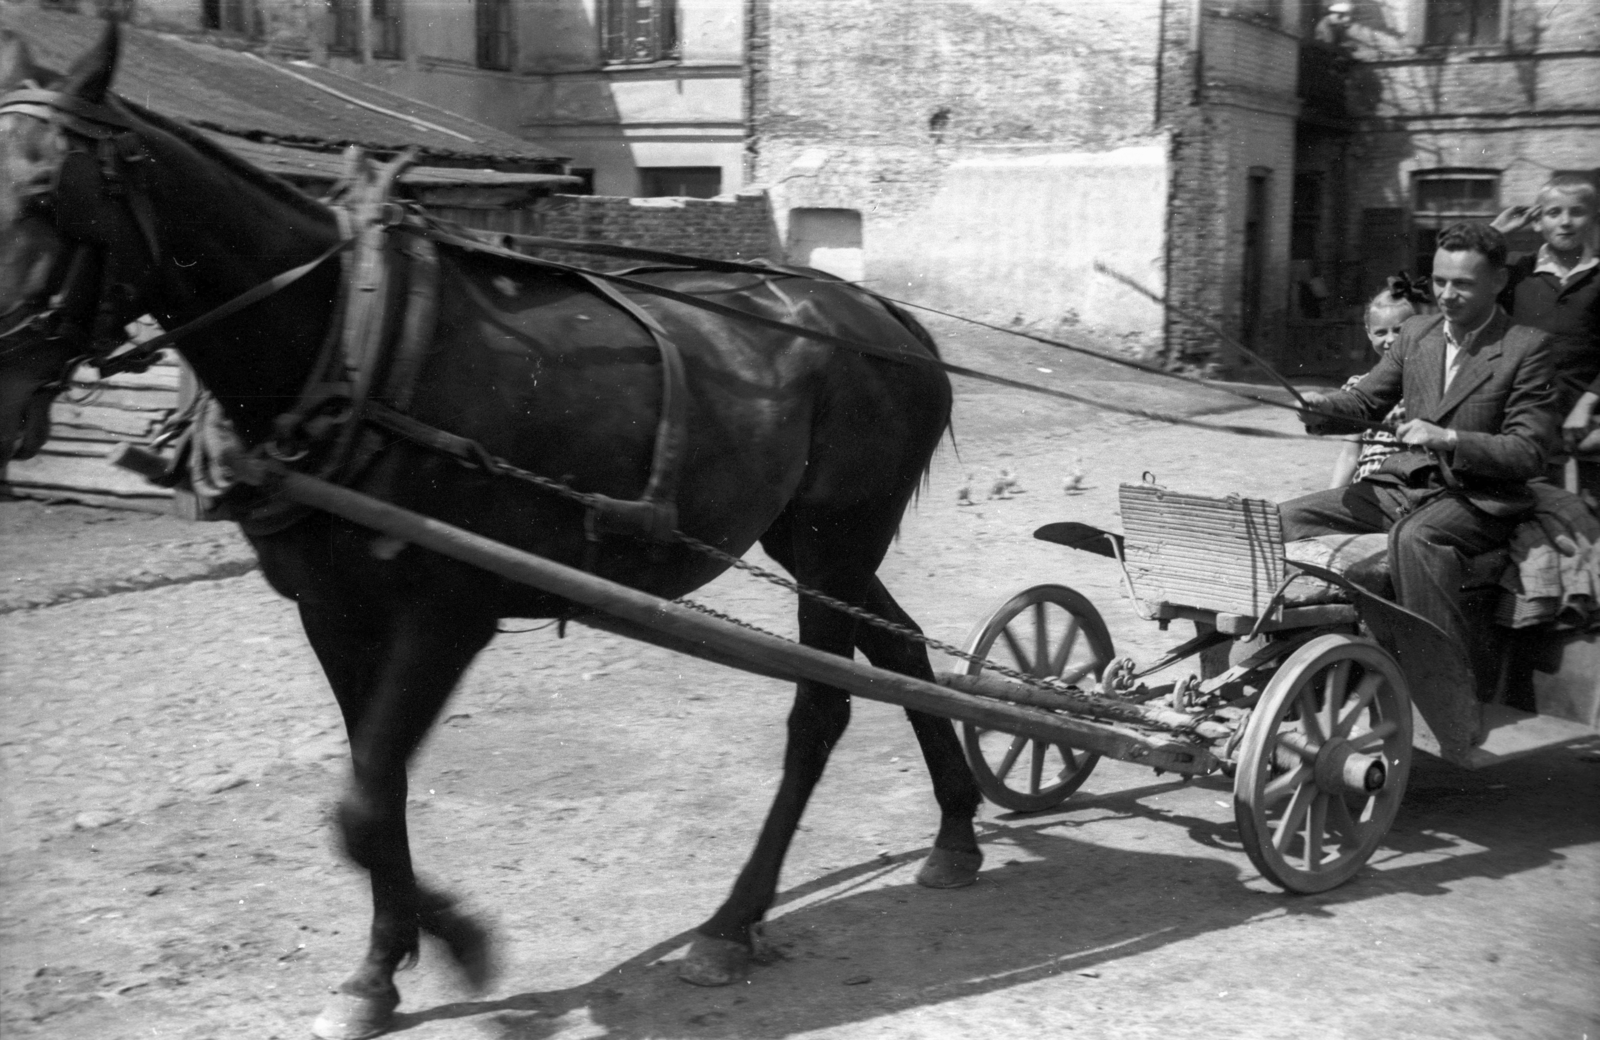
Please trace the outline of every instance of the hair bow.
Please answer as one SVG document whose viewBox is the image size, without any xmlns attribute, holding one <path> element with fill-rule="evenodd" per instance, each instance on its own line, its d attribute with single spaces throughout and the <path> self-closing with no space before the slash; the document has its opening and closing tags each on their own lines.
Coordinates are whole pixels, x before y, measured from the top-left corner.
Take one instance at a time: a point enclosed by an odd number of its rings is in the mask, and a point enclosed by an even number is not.
<svg viewBox="0 0 1600 1040">
<path fill-rule="evenodd" d="M 1414 277 L 1404 270 L 1387 278 L 1387 292 L 1391 298 L 1397 301 L 1403 300 L 1415 304 L 1431 304 L 1430 282 L 1424 277 Z"/>
</svg>

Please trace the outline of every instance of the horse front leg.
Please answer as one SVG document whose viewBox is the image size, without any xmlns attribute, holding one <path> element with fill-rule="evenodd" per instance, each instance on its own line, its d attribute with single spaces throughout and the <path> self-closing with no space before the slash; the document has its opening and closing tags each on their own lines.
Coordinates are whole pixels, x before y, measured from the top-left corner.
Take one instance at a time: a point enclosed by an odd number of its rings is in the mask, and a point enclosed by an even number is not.
<svg viewBox="0 0 1600 1040">
<path fill-rule="evenodd" d="M 488 976 L 488 943 L 486 931 L 455 910 L 451 898 L 417 884 L 409 846 L 405 812 L 408 762 L 469 663 L 493 636 L 496 620 L 456 608 L 406 606 L 388 609 L 381 623 L 354 619 L 350 611 L 301 607 L 307 633 L 334 687 L 350 735 L 352 766 L 349 782 L 337 808 L 336 824 L 345 853 L 370 875 L 373 911 L 367 951 L 357 969 L 341 983 L 313 1026 L 313 1033 L 328 1040 L 357 1040 L 386 1030 L 401 997 L 392 979 L 396 971 L 416 961 L 421 931 L 440 938 L 471 984 L 481 986 Z"/>
<path fill-rule="evenodd" d="M 932 849 L 916 875 L 916 882 L 929 888 L 958 888 L 974 884 L 983 860 L 973 823 L 983 796 L 964 757 L 955 728 L 951 720 L 908 709 L 906 713 L 918 740 L 931 780 L 942 820 Z M 874 666 L 930 682 L 935 681 L 925 647 L 882 628 L 861 622 L 857 627 L 855 643 Z M 880 617 L 920 633 L 920 626 L 901 608 L 878 578 L 874 578 L 866 599 L 866 609 Z"/>
</svg>

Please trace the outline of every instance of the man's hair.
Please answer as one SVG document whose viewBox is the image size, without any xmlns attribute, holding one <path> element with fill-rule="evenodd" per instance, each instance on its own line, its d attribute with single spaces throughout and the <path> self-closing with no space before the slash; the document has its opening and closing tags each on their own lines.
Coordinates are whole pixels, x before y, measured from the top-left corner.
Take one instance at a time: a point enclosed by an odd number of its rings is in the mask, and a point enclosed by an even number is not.
<svg viewBox="0 0 1600 1040">
<path fill-rule="evenodd" d="M 1540 198 L 1551 192 L 1560 192 L 1584 197 L 1591 207 L 1595 205 L 1597 190 L 1594 175 L 1578 172 L 1559 172 L 1552 175 L 1541 188 L 1539 194 Z"/>
<path fill-rule="evenodd" d="M 1436 245 L 1437 249 L 1453 252 L 1472 251 L 1483 255 L 1489 262 L 1492 268 L 1499 269 L 1505 266 L 1507 258 L 1507 246 L 1503 235 L 1488 224 L 1479 222 L 1459 222 L 1448 227 L 1439 234 Z"/>
</svg>

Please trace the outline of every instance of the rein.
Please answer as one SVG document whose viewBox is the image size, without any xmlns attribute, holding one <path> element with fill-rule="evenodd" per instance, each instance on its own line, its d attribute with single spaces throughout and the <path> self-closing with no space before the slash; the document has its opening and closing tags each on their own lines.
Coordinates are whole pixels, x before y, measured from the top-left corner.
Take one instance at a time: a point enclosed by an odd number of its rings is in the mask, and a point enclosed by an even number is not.
<svg viewBox="0 0 1600 1040">
<path fill-rule="evenodd" d="M 604 272 L 519 253 L 478 240 L 469 232 L 452 234 L 436 226 L 425 229 L 406 228 L 444 243 L 521 262 L 550 267 L 612 282 L 634 291 L 662 297 L 726 317 L 813 339 L 860 353 L 900 362 L 927 364 L 959 376 L 1130 416 L 1173 424 L 1270 439 L 1302 439 L 1309 436 L 1240 425 L 1209 423 L 1152 410 L 1116 405 L 1064 391 L 956 365 L 937 358 L 896 351 L 774 319 L 616 273 Z M 842 280 L 838 282 L 882 303 L 925 310 L 1148 373 L 1211 389 L 1262 405 L 1337 420 L 1370 429 L 1394 432 L 1394 424 L 1333 414 L 1305 406 L 1303 397 L 1280 375 L 1253 354 L 1249 355 L 1283 384 L 1301 405 L 1288 404 L 1203 380 L 1041 336 L 1019 332 L 882 295 L 857 284 Z M 770 279 L 775 273 L 807 278 L 810 274 L 780 265 L 704 259 L 663 250 L 496 232 L 494 236 L 538 247 L 668 263 L 677 266 L 727 273 L 751 273 Z"/>
</svg>

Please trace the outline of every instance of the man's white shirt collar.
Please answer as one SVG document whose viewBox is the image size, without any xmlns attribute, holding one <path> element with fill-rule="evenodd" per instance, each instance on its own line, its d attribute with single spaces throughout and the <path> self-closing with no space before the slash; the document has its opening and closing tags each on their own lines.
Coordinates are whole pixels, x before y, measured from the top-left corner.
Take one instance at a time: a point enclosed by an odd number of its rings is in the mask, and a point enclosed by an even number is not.
<svg viewBox="0 0 1600 1040">
<path fill-rule="evenodd" d="M 1478 336 L 1501 310 L 1497 305 L 1482 323 L 1464 336 L 1460 342 L 1455 339 L 1449 321 L 1444 322 L 1445 353 L 1444 362 L 1444 389 L 1448 388 L 1456 372 L 1457 361 L 1460 353 L 1471 348 Z"/>
</svg>

